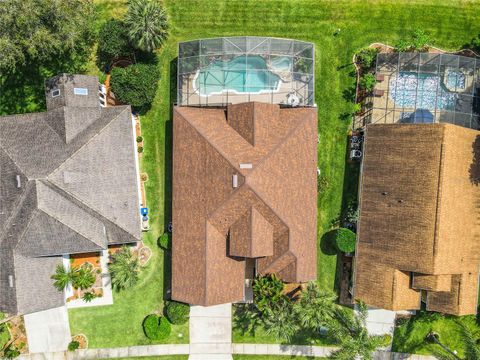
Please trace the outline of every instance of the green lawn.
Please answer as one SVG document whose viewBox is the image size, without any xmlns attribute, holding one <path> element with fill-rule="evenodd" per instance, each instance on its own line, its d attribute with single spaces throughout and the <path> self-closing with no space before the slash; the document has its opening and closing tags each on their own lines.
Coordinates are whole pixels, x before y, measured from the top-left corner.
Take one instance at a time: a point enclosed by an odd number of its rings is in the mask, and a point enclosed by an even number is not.
<svg viewBox="0 0 480 360">
<path fill-rule="evenodd" d="M 400 352 L 422 354 L 431 354 L 436 348 L 438 351 L 438 345 L 427 343 L 424 340 L 427 334 L 431 331 L 438 333 L 441 342 L 452 350 L 457 350 L 461 357 L 463 354 L 463 349 L 460 341 L 459 328 L 458 324 L 455 322 L 457 318 L 452 316 L 442 317 L 428 321 L 428 319 L 422 321 L 422 318 L 418 316 L 413 318 L 409 321 L 396 328 L 392 347 L 394 351 Z M 465 316 L 460 318 L 461 321 L 478 333 L 479 329 L 474 316 Z"/>
</svg>

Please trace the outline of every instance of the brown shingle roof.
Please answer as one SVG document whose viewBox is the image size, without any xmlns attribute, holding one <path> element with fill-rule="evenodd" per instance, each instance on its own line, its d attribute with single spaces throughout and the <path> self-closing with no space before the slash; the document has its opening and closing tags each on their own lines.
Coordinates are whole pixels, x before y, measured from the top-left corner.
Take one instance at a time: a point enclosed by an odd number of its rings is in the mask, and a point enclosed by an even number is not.
<svg viewBox="0 0 480 360">
<path fill-rule="evenodd" d="M 471 298 L 464 293 L 475 293 L 477 286 L 478 266 L 480 252 L 478 239 L 479 227 L 477 219 L 479 190 L 474 175 L 478 166 L 473 156 L 479 151 L 478 131 L 447 124 L 374 124 L 366 128 L 361 186 L 360 213 L 356 262 L 355 287 L 355 296 L 374 306 L 395 310 L 404 309 L 414 309 L 420 306 L 418 289 L 428 290 L 427 308 L 454 314 L 476 313 L 476 295 Z M 393 280 L 392 271 L 400 271 L 407 274 L 409 284 L 405 294 L 386 293 L 386 288 L 390 288 Z M 410 301 L 398 300 L 397 296 L 407 296 Z M 377 267 L 381 269 L 376 276 L 372 275 Z M 415 273 L 413 284 L 409 273 Z M 458 292 L 463 289 L 462 296 L 458 296 Z M 463 281 L 455 280 L 459 275 Z"/>
<path fill-rule="evenodd" d="M 224 109 L 176 107 L 174 111 L 173 181 L 173 229 L 172 297 L 177 300 L 200 305 L 210 305 L 244 300 L 245 258 L 266 256 L 258 259 L 257 272 L 276 272 L 286 281 L 304 281 L 316 278 L 316 203 L 317 123 L 316 110 L 312 108 L 280 109 L 278 105 L 258 103 L 232 105 Z M 232 175 L 237 175 L 238 187 L 232 187 Z"/>
</svg>

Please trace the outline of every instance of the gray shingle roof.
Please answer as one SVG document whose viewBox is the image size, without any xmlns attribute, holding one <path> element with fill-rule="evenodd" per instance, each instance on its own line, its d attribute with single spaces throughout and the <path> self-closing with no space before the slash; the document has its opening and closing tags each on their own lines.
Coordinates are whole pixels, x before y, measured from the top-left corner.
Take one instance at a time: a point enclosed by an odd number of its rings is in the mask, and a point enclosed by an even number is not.
<svg viewBox="0 0 480 360">
<path fill-rule="evenodd" d="M 108 245 L 134 242 L 140 240 L 140 222 L 133 128 L 129 106 L 101 108 L 98 102 L 98 81 L 95 77 L 62 75 L 47 83 L 47 112 L 0 117 L 0 311 L 25 313 L 47 309 L 63 304 L 63 295 L 53 288 L 51 277 L 63 254 L 99 251 Z M 88 88 L 88 96 L 74 94 L 74 87 Z M 53 88 L 60 88 L 61 96 L 53 98 L 49 97 Z"/>
</svg>

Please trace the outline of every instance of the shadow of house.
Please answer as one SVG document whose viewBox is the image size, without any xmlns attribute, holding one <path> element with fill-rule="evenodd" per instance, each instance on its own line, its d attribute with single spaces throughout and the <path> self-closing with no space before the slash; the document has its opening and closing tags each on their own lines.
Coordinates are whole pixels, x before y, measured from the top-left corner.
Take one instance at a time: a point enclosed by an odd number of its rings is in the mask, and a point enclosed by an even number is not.
<svg viewBox="0 0 480 360">
<path fill-rule="evenodd" d="M 173 118 L 173 108 L 176 103 L 177 97 L 177 59 L 175 58 L 170 63 L 170 69 L 169 73 L 170 83 L 170 90 L 169 119 L 163 123 L 165 137 L 164 148 L 164 198 L 164 202 L 163 223 L 165 227 L 164 231 L 167 231 L 167 226 L 172 220 L 172 171 L 173 159 L 172 155 L 173 137 L 172 116 Z M 171 277 L 172 262 L 171 251 L 165 251 L 164 256 L 164 299 L 170 299 L 171 295 L 171 288 L 172 284 Z"/>
<path fill-rule="evenodd" d="M 470 179 L 473 184 L 478 185 L 480 184 L 480 135 L 477 135 L 474 142 L 472 145 L 472 152 L 473 156 L 472 161 L 469 172 L 470 174 Z"/>
</svg>

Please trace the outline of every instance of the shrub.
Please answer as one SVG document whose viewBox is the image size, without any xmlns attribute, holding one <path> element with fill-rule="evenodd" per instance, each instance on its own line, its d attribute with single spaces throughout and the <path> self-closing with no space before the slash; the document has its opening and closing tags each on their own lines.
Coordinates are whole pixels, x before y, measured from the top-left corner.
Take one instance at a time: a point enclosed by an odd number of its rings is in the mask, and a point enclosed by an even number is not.
<svg viewBox="0 0 480 360">
<path fill-rule="evenodd" d="M 160 317 L 154 314 L 151 314 L 146 317 L 143 322 L 143 329 L 146 337 L 152 340 L 161 340 L 167 338 L 170 334 L 171 330 L 171 326 L 169 322 L 164 317 Z"/>
<path fill-rule="evenodd" d="M 95 293 L 91 292 L 87 292 L 83 295 L 82 299 L 86 302 L 87 302 L 87 303 L 92 301 L 92 300 L 96 298 L 96 297 Z"/>
<path fill-rule="evenodd" d="M 111 88 L 117 99 L 123 103 L 129 104 L 136 108 L 140 109 L 149 106 L 153 101 L 156 91 L 159 79 L 159 72 L 156 65 L 148 64 L 134 64 L 124 68 L 116 67 L 111 70 Z"/>
<path fill-rule="evenodd" d="M 167 319 L 173 324 L 178 324 L 178 325 L 186 323 L 188 321 L 190 309 L 189 305 L 184 303 L 173 301 L 168 301 L 165 305 L 165 311 Z"/>
<path fill-rule="evenodd" d="M 401 39 L 397 41 L 394 46 L 396 52 L 405 52 L 411 49 L 411 45 L 407 40 Z"/>
<path fill-rule="evenodd" d="M 98 50 L 97 55 L 101 65 L 106 65 L 111 63 L 116 58 L 124 56 L 131 56 L 132 52 L 132 49 L 129 43 L 127 31 L 125 24 L 120 19 L 111 19 L 103 24 L 99 32 L 98 45 Z"/>
<path fill-rule="evenodd" d="M 133 258 L 132 254 L 130 250 L 127 246 L 123 246 L 120 251 L 112 255 L 112 262 L 109 266 L 109 271 L 111 275 L 111 279 L 112 287 L 117 291 L 133 287 L 137 283 L 138 279 L 139 267 L 139 262 L 137 258 Z"/>
<path fill-rule="evenodd" d="M 144 148 L 141 146 L 139 146 L 138 149 L 138 153 L 143 153 Z"/>
<path fill-rule="evenodd" d="M 1 324 L 3 325 L 0 325 L 0 352 L 10 340 L 10 335 L 9 330 L 8 330 L 6 325 L 5 324 Z"/>
<path fill-rule="evenodd" d="M 165 250 L 169 250 L 171 247 L 171 236 L 169 233 L 165 232 L 158 238 L 158 242 L 157 242 L 159 247 Z"/>
<path fill-rule="evenodd" d="M 273 274 L 257 277 L 253 283 L 252 290 L 253 288 L 254 301 L 256 306 L 261 313 L 265 314 L 277 306 L 281 300 L 284 283 Z"/>
<path fill-rule="evenodd" d="M 74 340 L 72 341 L 68 344 L 68 351 L 74 351 L 78 349 L 80 345 L 81 344 L 77 341 Z"/>
<path fill-rule="evenodd" d="M 148 181 L 148 174 L 146 173 L 141 173 L 140 175 L 140 179 L 143 183 L 144 182 Z"/>
<path fill-rule="evenodd" d="M 378 54 L 378 49 L 372 48 L 364 48 L 357 53 L 356 56 L 357 63 L 361 65 L 364 69 L 368 70 L 372 68 L 375 63 L 377 54 Z"/>
<path fill-rule="evenodd" d="M 143 141 L 143 137 L 141 136 L 137 136 L 136 140 L 138 144 L 139 143 Z"/>
<path fill-rule="evenodd" d="M 5 349 L 4 352 L 4 357 L 7 359 L 13 359 L 19 356 L 20 356 L 20 351 L 13 345 L 11 345 Z"/>
<path fill-rule="evenodd" d="M 93 270 L 92 266 L 90 264 L 86 264 L 79 268 L 72 282 L 73 287 L 77 289 L 81 289 L 84 290 L 90 288 L 95 283 L 96 277 Z"/>
<path fill-rule="evenodd" d="M 363 76 L 360 80 L 360 87 L 368 92 L 371 92 L 374 88 L 376 83 L 376 79 L 373 73 L 368 73 L 364 75 Z"/>
<path fill-rule="evenodd" d="M 347 253 L 355 251 L 356 237 L 355 233 L 348 229 L 344 228 L 339 228 L 334 231 L 334 241 L 338 250 L 342 252 L 346 252 Z"/>
<path fill-rule="evenodd" d="M 427 45 L 430 40 L 430 36 L 424 31 L 419 29 L 416 30 L 415 30 L 413 35 L 412 38 L 412 49 L 420 51 L 424 51 L 428 49 L 428 45 Z"/>
</svg>

